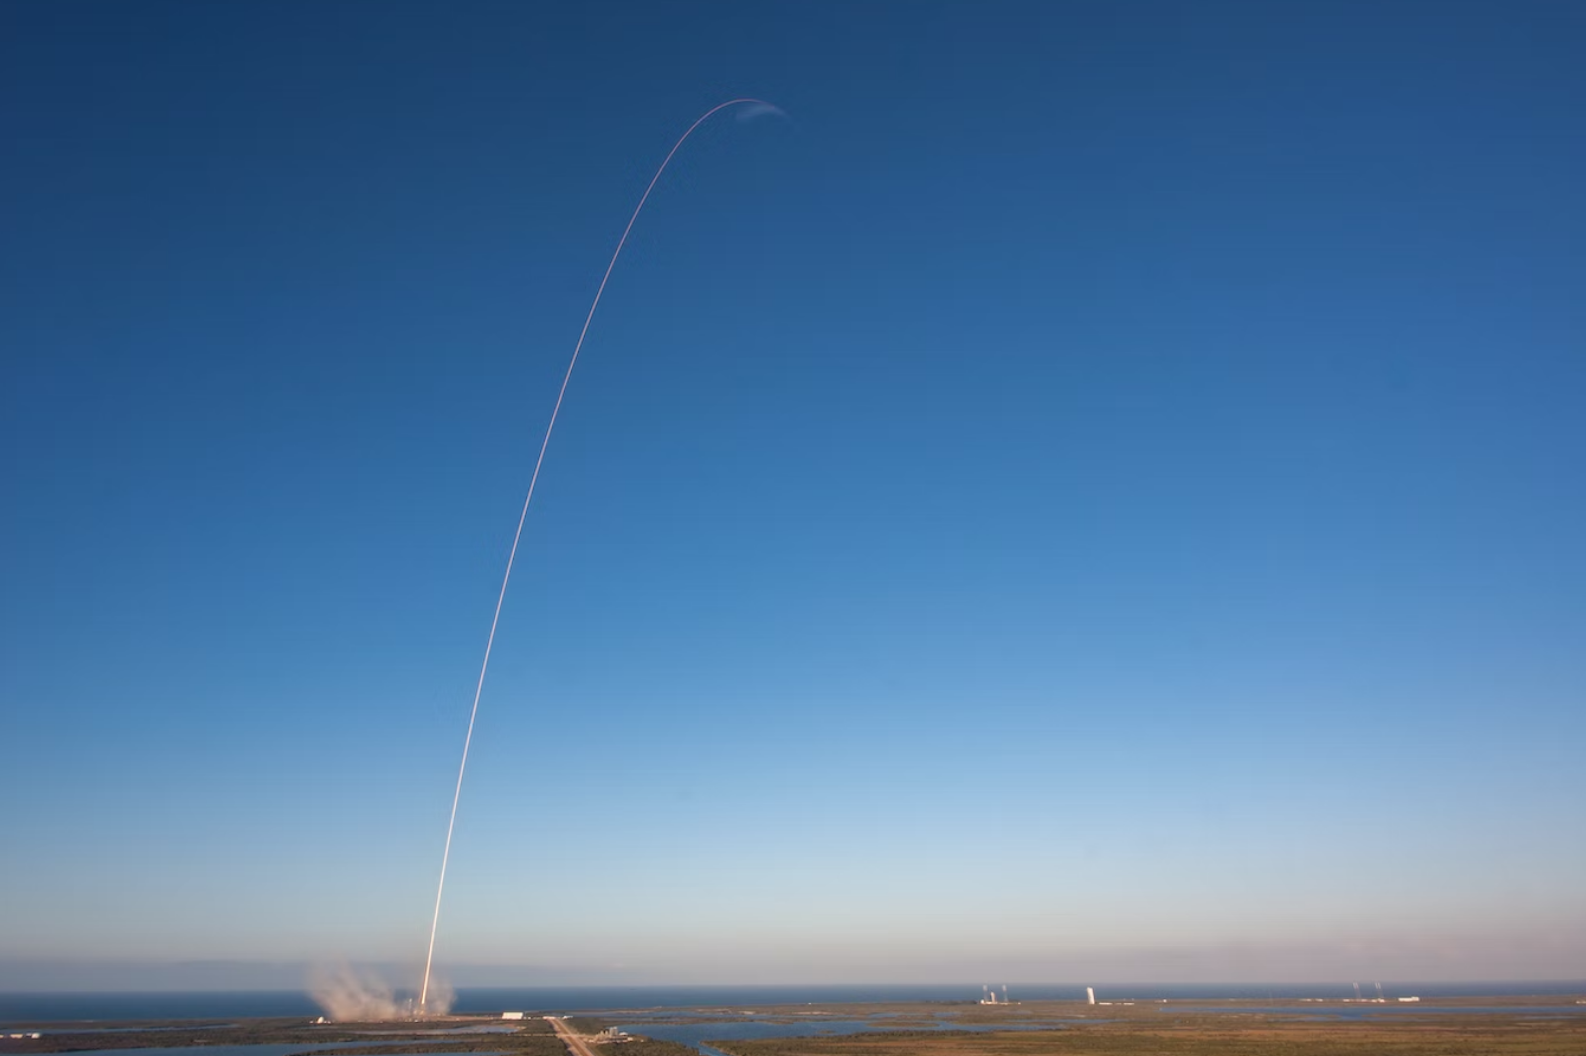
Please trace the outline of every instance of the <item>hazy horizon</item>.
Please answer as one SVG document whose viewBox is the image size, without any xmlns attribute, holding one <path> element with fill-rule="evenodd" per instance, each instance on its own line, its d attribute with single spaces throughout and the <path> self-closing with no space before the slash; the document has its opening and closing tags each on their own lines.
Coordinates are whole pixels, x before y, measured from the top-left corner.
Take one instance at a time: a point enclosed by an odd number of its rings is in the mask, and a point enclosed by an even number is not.
<svg viewBox="0 0 1586 1056">
<path fill-rule="evenodd" d="M 859 949 L 804 965 L 785 964 L 767 969 L 763 955 L 728 965 L 723 957 L 706 964 L 669 963 L 629 966 L 558 957 L 539 963 L 450 963 L 443 968 L 446 982 L 458 987 L 633 987 L 953 985 L 969 980 L 1028 985 L 1323 985 L 1365 980 L 1455 984 L 1544 982 L 1559 983 L 1586 980 L 1580 953 L 1586 930 L 1540 935 L 1408 941 L 1391 936 L 1313 945 L 1229 944 L 1199 948 L 1096 949 L 1046 957 L 922 958 L 904 966 Z M 348 962 L 335 959 L 269 962 L 239 958 L 134 958 L 91 960 L 0 957 L 0 991 L 198 990 L 303 989 L 314 971 L 345 965 L 403 989 L 416 985 L 421 964 L 417 959 Z M 47 986 L 20 985 L 27 980 L 48 982 Z"/>
<path fill-rule="evenodd" d="M 1374 983 L 1381 983 L 1390 997 L 1428 987 L 1479 995 L 1489 986 L 1502 993 L 1528 993 L 1528 985 L 1543 993 L 1586 991 L 1586 978 L 1575 976 L 1422 976 L 1324 975 L 1313 977 L 1177 977 L 1171 970 L 1159 976 L 1079 975 L 1056 977 L 1007 977 L 989 973 L 910 979 L 877 978 L 834 981 L 804 978 L 749 982 L 714 979 L 674 982 L 650 980 L 568 980 L 562 970 L 460 965 L 448 970 L 470 981 L 445 980 L 465 994 L 497 991 L 651 993 L 695 994 L 705 991 L 867 990 L 963 990 L 965 999 L 976 997 L 984 986 L 1007 986 L 1015 999 L 1024 991 L 1042 991 L 1037 999 L 1049 999 L 1049 990 L 1074 991 L 1069 997 L 1082 997 L 1087 986 L 1098 989 L 1103 999 L 1137 997 L 1155 987 L 1165 988 L 1171 998 L 1203 992 L 1271 990 L 1278 997 L 1289 987 L 1297 994 L 1335 992 L 1339 997 L 1351 996 L 1353 983 L 1370 993 Z M 29 986 L 8 985 L 3 980 L 17 977 L 0 965 L 0 995 L 266 993 L 311 996 L 314 972 L 345 967 L 391 986 L 400 994 L 417 992 L 419 968 L 381 963 L 346 965 L 215 962 L 170 963 L 152 962 L 111 967 L 100 965 L 85 971 L 82 965 L 69 966 L 70 975 L 51 976 L 48 966 L 26 961 Z"/>
</svg>

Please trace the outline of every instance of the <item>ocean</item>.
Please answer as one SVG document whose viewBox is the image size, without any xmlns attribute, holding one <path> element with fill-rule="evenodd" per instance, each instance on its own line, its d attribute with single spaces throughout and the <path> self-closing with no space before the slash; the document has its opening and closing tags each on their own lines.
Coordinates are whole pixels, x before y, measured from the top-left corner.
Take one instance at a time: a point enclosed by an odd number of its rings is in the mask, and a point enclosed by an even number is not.
<svg viewBox="0 0 1586 1056">
<path fill-rule="evenodd" d="M 974 1001 L 981 997 L 980 983 L 919 985 L 656 986 L 459 988 L 453 1010 L 459 1013 L 485 1013 L 512 1010 L 562 1012 L 689 1007 L 830 1004 L 854 1002 Z M 171 991 L 163 992 L 0 993 L 0 1023 L 316 1016 L 322 1011 L 306 991 Z M 1338 998 L 1354 995 L 1349 984 L 1285 986 L 1227 985 L 1097 984 L 1099 1000 L 1178 1000 Z M 1394 983 L 1384 987 L 1388 998 L 1414 994 L 1427 998 L 1442 997 L 1525 995 L 1586 995 L 1586 980 L 1488 983 Z M 1013 1000 L 1084 1000 L 1084 985 L 1009 984 L 1008 993 Z"/>
</svg>

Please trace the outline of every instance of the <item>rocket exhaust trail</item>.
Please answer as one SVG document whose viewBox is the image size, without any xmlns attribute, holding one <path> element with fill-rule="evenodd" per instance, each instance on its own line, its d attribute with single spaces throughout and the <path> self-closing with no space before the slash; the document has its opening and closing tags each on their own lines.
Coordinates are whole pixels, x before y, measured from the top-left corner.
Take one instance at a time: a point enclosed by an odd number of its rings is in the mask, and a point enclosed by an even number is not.
<svg viewBox="0 0 1586 1056">
<path fill-rule="evenodd" d="M 654 188 L 673 157 L 693 132 L 714 114 L 731 107 L 746 104 L 780 114 L 774 105 L 752 98 L 737 98 L 717 105 L 704 113 L 678 138 L 656 171 L 634 210 L 608 263 L 574 348 L 540 447 L 513 540 L 490 628 L 467 729 L 447 831 L 418 1007 L 419 1015 L 426 1011 L 435 941 L 449 854 L 463 779 L 484 680 L 505 595 L 528 510 L 548 446 L 570 379 L 595 312 L 628 236 Z"/>
</svg>

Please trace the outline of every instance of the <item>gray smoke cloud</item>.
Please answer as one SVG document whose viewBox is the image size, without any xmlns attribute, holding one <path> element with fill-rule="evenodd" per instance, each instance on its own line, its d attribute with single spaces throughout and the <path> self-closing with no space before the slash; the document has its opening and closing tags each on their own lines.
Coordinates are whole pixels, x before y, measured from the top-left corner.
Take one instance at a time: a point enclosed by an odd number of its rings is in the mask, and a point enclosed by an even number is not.
<svg viewBox="0 0 1586 1056">
<path fill-rule="evenodd" d="M 393 988 L 378 976 L 370 972 L 357 972 L 348 965 L 332 968 L 317 968 L 310 975 L 310 994 L 329 1019 L 338 1022 L 376 1022 L 417 1018 L 418 1012 L 413 998 L 399 998 Z M 443 1015 L 450 1011 L 455 996 L 452 988 L 443 981 L 431 978 L 425 1015 Z"/>
</svg>

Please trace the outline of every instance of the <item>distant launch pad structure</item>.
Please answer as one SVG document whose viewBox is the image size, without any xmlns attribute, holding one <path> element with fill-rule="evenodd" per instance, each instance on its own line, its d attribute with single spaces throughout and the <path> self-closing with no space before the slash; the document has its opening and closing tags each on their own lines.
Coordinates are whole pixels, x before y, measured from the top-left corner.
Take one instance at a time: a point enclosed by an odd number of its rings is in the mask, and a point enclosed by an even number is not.
<svg viewBox="0 0 1586 1056">
<path fill-rule="evenodd" d="M 1001 988 L 1001 999 L 999 1000 L 997 991 L 988 986 L 983 986 L 983 997 L 978 1004 L 985 1005 L 1008 1005 L 1013 1003 L 1009 1001 L 1007 994 L 1007 987 L 1005 983 Z"/>
</svg>

